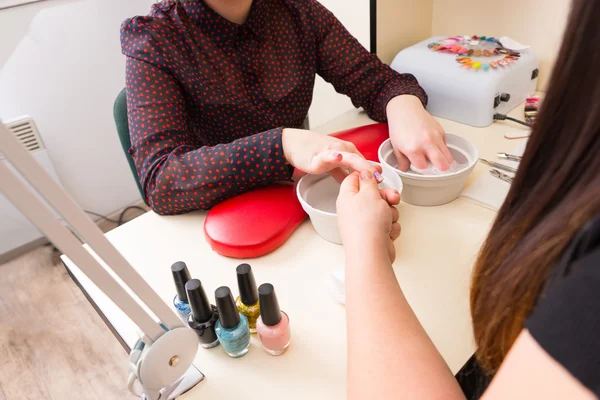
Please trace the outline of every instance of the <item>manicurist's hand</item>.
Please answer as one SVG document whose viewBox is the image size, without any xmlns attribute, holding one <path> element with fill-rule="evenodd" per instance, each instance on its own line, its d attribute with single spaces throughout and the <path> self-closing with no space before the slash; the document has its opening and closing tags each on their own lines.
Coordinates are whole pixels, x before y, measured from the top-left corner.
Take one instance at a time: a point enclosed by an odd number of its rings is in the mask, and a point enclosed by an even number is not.
<svg viewBox="0 0 600 400">
<path fill-rule="evenodd" d="M 381 167 L 370 164 L 355 147 L 352 143 L 333 137 L 306 130 L 289 128 L 285 128 L 282 133 L 282 141 L 284 154 L 288 162 L 297 169 L 307 174 L 321 174 L 329 171 L 340 183 L 348 175 L 344 170 L 367 171 L 380 180 Z"/>
<path fill-rule="evenodd" d="M 438 169 L 443 171 L 448 169 L 453 159 L 446 145 L 445 131 L 439 123 L 427 112 L 418 98 L 410 95 L 402 95 L 394 98 L 388 102 L 386 110 L 391 141 L 401 170 L 406 171 L 413 164 L 420 169 L 426 169 L 428 160 Z"/>
<path fill-rule="evenodd" d="M 398 222 L 399 216 L 398 210 L 393 206 L 399 204 L 400 196 L 396 190 L 380 190 L 374 177 L 367 170 L 361 173 L 355 172 L 348 176 L 342 183 L 337 203 L 338 226 L 346 252 L 353 251 L 358 255 L 373 258 L 386 253 L 390 263 L 394 261 L 396 255 L 394 241 L 400 236 L 401 228 Z"/>
</svg>

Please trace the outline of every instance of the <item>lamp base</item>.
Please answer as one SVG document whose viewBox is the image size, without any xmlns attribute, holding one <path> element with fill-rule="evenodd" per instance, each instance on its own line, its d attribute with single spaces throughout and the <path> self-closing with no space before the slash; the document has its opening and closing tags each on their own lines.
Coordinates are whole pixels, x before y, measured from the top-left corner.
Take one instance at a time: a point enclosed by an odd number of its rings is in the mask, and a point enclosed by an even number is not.
<svg viewBox="0 0 600 400">
<path fill-rule="evenodd" d="M 158 399 L 161 400 L 173 400 L 191 390 L 199 383 L 205 379 L 205 375 L 194 366 L 191 365 L 185 375 L 176 382 L 160 391 Z M 141 398 L 143 400 L 154 400 L 154 398 L 147 397 L 144 393 Z"/>
<path fill-rule="evenodd" d="M 131 372 L 128 384 L 129 390 L 143 400 L 161 400 L 174 399 L 194 387 L 206 377 L 192 364 L 199 346 L 197 334 L 190 328 L 180 327 L 166 332 L 149 346 L 136 346 L 130 355 Z M 135 390 L 134 385 L 136 381 L 140 384 L 142 391 Z"/>
</svg>

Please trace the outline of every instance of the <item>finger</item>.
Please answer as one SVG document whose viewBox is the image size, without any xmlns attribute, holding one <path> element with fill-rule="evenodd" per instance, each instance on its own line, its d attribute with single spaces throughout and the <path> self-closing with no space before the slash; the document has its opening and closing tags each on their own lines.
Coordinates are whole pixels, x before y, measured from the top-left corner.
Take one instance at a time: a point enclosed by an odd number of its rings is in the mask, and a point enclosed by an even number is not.
<svg viewBox="0 0 600 400">
<path fill-rule="evenodd" d="M 313 157 L 311 161 L 311 171 L 307 171 L 305 172 L 316 174 L 323 173 L 331 170 L 335 168 L 339 165 L 343 157 L 342 153 L 338 151 L 328 150 L 320 153 Z"/>
<path fill-rule="evenodd" d="M 358 151 L 357 147 L 352 142 L 341 140 L 338 139 L 338 142 L 330 149 L 335 149 L 339 152 L 346 153 L 352 153 L 356 154 L 363 159 L 365 159 L 364 155 Z"/>
<path fill-rule="evenodd" d="M 381 197 L 391 206 L 396 205 L 400 203 L 400 195 L 397 190 L 393 189 L 381 189 L 380 192 Z"/>
<path fill-rule="evenodd" d="M 379 190 L 377 181 L 374 175 L 369 171 L 364 170 L 360 174 L 360 193 L 364 193 L 369 196 L 375 199 L 381 200 L 381 196 Z"/>
<path fill-rule="evenodd" d="M 406 154 L 411 164 L 415 166 L 416 168 L 421 169 L 426 169 L 428 165 L 425 153 L 421 150 Z"/>
<path fill-rule="evenodd" d="M 341 168 L 334 168 L 334 169 L 330 171 L 330 175 L 339 183 L 343 183 L 344 179 L 350 174 Z"/>
<path fill-rule="evenodd" d="M 393 242 L 394 241 L 399 238 L 399 237 L 401 233 L 401 226 L 398 222 L 394 222 L 392 225 L 391 231 L 390 234 L 390 238 Z"/>
<path fill-rule="evenodd" d="M 360 175 L 356 172 L 349 175 L 345 178 L 341 184 L 340 189 L 340 196 L 346 194 L 357 194 L 360 190 Z"/>
<path fill-rule="evenodd" d="M 398 162 L 398 164 L 397 168 L 402 171 L 406 171 L 408 170 L 410 166 L 410 162 L 408 158 L 402 153 L 398 150 L 394 149 L 394 153 Z"/>
<path fill-rule="evenodd" d="M 426 153 L 428 158 L 431 162 L 435 168 L 441 171 L 445 171 L 449 169 L 449 164 L 446 158 L 442 153 L 440 147 L 436 145 L 433 145 L 426 148 Z"/>
<path fill-rule="evenodd" d="M 330 171 L 339 167 L 343 167 L 355 170 L 361 172 L 366 170 L 371 172 L 373 174 L 382 171 L 381 166 L 372 164 L 363 158 L 360 154 L 330 150 L 328 150 L 320 153 L 313 157 L 311 164 L 311 171 L 306 171 L 314 174 L 318 174 Z"/>
<path fill-rule="evenodd" d="M 395 207 L 391 206 L 392 214 L 392 222 L 394 223 L 398 221 L 399 219 L 399 210 Z"/>
<path fill-rule="evenodd" d="M 338 162 L 340 167 L 341 166 L 347 167 L 359 172 L 368 171 L 372 174 L 376 172 L 381 173 L 383 168 L 379 165 L 371 163 L 358 154 L 354 153 L 342 152 L 342 158 Z"/>
<path fill-rule="evenodd" d="M 444 137 L 444 143 L 439 146 L 441 153 L 443 154 L 447 161 L 449 165 L 453 163 L 454 160 L 448 147 L 445 141 L 445 135 Z"/>
</svg>

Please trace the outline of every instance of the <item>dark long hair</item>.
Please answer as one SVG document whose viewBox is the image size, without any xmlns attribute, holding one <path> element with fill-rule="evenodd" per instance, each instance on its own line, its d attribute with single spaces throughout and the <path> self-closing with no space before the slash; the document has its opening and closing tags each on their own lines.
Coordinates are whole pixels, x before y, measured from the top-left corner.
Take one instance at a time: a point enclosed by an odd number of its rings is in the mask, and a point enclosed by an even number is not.
<svg viewBox="0 0 600 400">
<path fill-rule="evenodd" d="M 573 0 L 569 21 L 548 90 L 511 189 L 483 246 L 474 269 L 470 303 L 479 364 L 490 374 L 496 371 L 519 334 L 538 299 L 554 265 L 576 232 L 600 210 L 600 0 Z"/>
</svg>

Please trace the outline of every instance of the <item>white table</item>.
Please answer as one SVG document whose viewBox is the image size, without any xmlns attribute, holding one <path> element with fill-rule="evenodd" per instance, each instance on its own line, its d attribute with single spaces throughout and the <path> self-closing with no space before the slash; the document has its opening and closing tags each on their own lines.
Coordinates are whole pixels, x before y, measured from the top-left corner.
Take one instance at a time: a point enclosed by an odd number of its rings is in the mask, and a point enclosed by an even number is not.
<svg viewBox="0 0 600 400">
<path fill-rule="evenodd" d="M 344 265 L 343 247 L 321 240 L 307 219 L 283 246 L 269 255 L 248 261 L 252 266 L 258 283 L 269 282 L 275 286 L 282 309 L 290 315 L 293 340 L 288 351 L 280 357 L 269 356 L 261 347 L 258 338 L 253 336 L 250 353 L 241 359 L 230 359 L 219 347 L 209 350 L 199 349 L 195 364 L 206 376 L 206 380 L 186 395 L 185 399 L 255 399 L 278 395 L 287 399 L 345 399 L 346 332 L 344 307 L 333 302 L 325 287 L 326 278 L 336 268 Z M 471 267 L 496 213 L 461 198 L 447 205 L 427 208 L 400 204 L 400 221 L 404 229 L 396 245 L 398 255 L 394 265 L 396 275 L 407 298 L 421 322 L 453 372 L 457 372 L 474 351 L 468 298 Z M 150 212 L 110 232 L 106 236 L 169 305 L 175 293 L 170 267 L 174 261 L 186 261 L 192 275 L 200 279 L 211 299 L 217 286 L 228 285 L 237 294 L 235 267 L 242 261 L 223 257 L 212 251 L 204 239 L 203 226 L 206 213 L 200 211 L 185 215 L 164 217 Z M 498 123 L 486 128 L 475 128 L 445 120 L 439 120 L 447 131 L 463 136 L 479 147 L 481 157 L 494 159 L 496 152 L 513 150 L 521 141 L 504 139 L 503 134 L 526 129 L 512 123 Z M 137 339 L 136 326 L 64 255 L 63 261 L 114 331 L 131 347 Z M 352 111 L 316 130 L 326 133 L 372 123 L 363 112 Z M 479 164 L 469 179 L 469 183 L 489 169 Z M 522 106 L 510 115 L 522 118 Z"/>
</svg>

